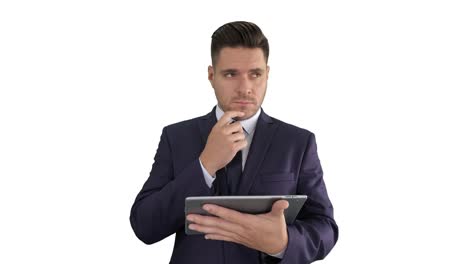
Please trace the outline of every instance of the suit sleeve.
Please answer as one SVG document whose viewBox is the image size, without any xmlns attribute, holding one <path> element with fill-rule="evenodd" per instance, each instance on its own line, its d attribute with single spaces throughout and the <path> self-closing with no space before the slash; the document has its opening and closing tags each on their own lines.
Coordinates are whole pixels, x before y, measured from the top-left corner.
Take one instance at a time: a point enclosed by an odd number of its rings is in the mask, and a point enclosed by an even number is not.
<svg viewBox="0 0 468 264">
<path fill-rule="evenodd" d="M 305 152 L 303 158 L 299 175 L 297 190 L 298 194 L 306 194 L 308 197 L 295 222 L 287 227 L 289 241 L 284 255 L 280 263 L 310 263 L 313 261 L 322 259 L 331 251 L 338 239 L 338 228 L 333 217 L 333 207 L 328 197 L 325 184 L 323 178 L 323 173 L 317 153 L 317 148 L 314 135 L 310 134 Z"/>
<path fill-rule="evenodd" d="M 184 212 L 185 198 L 189 196 L 206 196 L 211 194 L 209 187 L 205 183 L 202 171 L 198 157 L 197 157 L 178 173 L 175 175 L 173 166 L 174 154 L 171 149 L 171 144 L 166 127 L 163 130 L 150 175 L 142 189 L 137 196 L 131 210 L 130 219 L 131 225 L 137 237 L 146 244 L 151 244 L 159 241 L 176 232 L 182 228 L 184 228 L 185 216 Z"/>
</svg>

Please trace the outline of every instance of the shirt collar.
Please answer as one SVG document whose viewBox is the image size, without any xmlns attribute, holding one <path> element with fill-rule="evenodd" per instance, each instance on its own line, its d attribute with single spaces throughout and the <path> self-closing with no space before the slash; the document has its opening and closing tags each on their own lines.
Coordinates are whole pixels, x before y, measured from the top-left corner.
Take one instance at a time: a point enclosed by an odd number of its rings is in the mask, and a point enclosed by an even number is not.
<svg viewBox="0 0 468 264">
<path fill-rule="evenodd" d="M 244 129 L 247 133 L 248 135 L 252 135 L 255 129 L 261 110 L 260 107 L 257 112 L 251 117 L 245 120 L 241 120 L 239 121 Z M 216 107 L 216 117 L 218 121 L 224 114 L 224 112 L 218 104 Z"/>
</svg>

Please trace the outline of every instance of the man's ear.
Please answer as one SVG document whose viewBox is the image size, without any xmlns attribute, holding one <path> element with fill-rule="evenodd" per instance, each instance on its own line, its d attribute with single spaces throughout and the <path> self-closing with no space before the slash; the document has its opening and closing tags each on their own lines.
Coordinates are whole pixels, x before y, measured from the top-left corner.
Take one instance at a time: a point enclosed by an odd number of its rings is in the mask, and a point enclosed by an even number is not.
<svg viewBox="0 0 468 264">
<path fill-rule="evenodd" d="M 208 79 L 210 82 L 213 88 L 214 71 L 214 69 L 211 65 L 209 66 L 208 67 Z"/>
</svg>

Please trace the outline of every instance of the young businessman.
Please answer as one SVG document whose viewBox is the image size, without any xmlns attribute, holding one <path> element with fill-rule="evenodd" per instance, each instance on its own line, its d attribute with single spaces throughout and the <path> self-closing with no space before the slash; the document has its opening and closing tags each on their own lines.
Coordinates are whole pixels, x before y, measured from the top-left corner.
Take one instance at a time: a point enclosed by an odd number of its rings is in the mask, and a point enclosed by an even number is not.
<svg viewBox="0 0 468 264">
<path fill-rule="evenodd" d="M 174 233 L 176 237 L 171 263 L 308 263 L 325 257 L 337 242 L 338 229 L 333 217 L 333 208 L 328 196 L 323 178 L 314 135 L 310 132 L 268 116 L 261 107 L 266 92 L 269 69 L 268 63 L 269 49 L 268 41 L 258 26 L 249 22 L 232 22 L 222 26 L 213 33 L 211 48 L 212 66 L 208 66 L 208 78 L 214 90 L 218 103 L 207 115 L 171 125 L 164 128 L 150 175 L 132 206 L 130 219 L 133 230 L 139 239 L 148 244 L 155 243 Z M 184 199 L 189 196 L 232 195 L 283 195 L 300 194 L 309 196 L 295 222 L 289 225 L 285 223 L 283 212 L 288 206 L 288 201 L 277 201 L 270 212 L 262 215 L 250 215 L 214 205 L 207 205 L 204 209 L 217 217 L 190 214 L 186 217 L 193 223 L 188 227 L 205 234 L 188 236 L 184 232 Z"/>
</svg>

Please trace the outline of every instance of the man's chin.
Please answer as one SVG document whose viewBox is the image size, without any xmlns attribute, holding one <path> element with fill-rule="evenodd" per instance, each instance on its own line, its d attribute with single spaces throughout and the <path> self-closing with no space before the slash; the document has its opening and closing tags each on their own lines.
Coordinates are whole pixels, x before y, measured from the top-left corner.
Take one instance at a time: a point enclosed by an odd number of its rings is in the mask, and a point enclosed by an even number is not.
<svg viewBox="0 0 468 264">
<path fill-rule="evenodd" d="M 254 115 L 255 115 L 258 109 L 252 109 L 252 107 L 250 106 L 231 106 L 233 107 L 229 107 L 227 111 L 234 111 L 243 112 L 244 114 L 244 116 L 235 118 L 237 120 L 243 120 L 248 119 Z"/>
<path fill-rule="evenodd" d="M 244 113 L 244 116 L 236 118 L 236 120 L 244 120 L 248 119 L 254 115 L 255 115 L 256 112 L 252 110 L 241 109 L 237 109 L 233 111 L 239 111 Z"/>
</svg>

